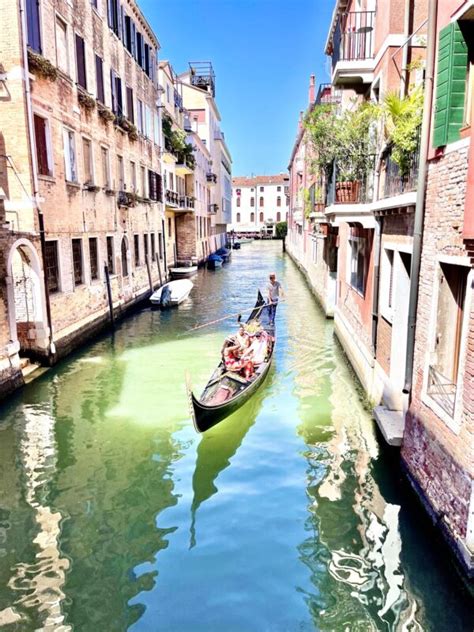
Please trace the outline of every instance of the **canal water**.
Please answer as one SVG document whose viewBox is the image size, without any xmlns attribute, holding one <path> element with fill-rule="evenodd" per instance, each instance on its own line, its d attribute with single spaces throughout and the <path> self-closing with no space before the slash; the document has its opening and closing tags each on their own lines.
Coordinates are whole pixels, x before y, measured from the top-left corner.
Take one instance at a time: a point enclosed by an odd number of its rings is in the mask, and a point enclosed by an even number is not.
<svg viewBox="0 0 474 632">
<path fill-rule="evenodd" d="M 190 299 L 176 310 L 162 313 L 145 309 L 121 324 L 114 335 L 101 338 L 26 387 L 1 410 L 0 435 L 0 627 L 5 630 L 211 632 L 269 632 L 401 630 L 471 631 L 473 606 L 429 524 L 408 491 L 397 466 L 397 456 L 381 444 L 355 378 L 333 336 L 332 323 L 323 317 L 295 264 L 281 253 L 281 243 L 254 242 L 233 253 L 233 261 L 220 271 L 200 271 Z M 269 271 L 275 270 L 286 291 L 286 302 L 280 305 L 277 316 L 278 341 L 273 367 L 263 387 L 241 410 L 202 436 L 195 433 L 188 411 L 185 384 L 186 372 L 199 392 L 218 360 L 223 336 L 237 327 L 234 318 L 189 334 L 190 328 L 251 306 Z"/>
</svg>

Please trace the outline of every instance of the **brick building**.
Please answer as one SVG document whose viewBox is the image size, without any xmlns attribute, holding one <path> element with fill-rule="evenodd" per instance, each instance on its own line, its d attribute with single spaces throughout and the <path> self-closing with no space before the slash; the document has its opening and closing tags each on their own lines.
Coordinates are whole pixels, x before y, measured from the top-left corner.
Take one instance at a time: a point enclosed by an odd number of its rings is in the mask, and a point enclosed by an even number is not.
<svg viewBox="0 0 474 632">
<path fill-rule="evenodd" d="M 233 190 L 232 205 L 232 229 L 239 233 L 259 233 L 273 235 L 275 223 L 286 221 L 288 209 L 289 191 L 289 177 L 285 173 L 275 175 L 247 177 L 235 177 L 232 181 Z"/>
<path fill-rule="evenodd" d="M 384 117 L 373 122 L 367 135 L 374 139 L 373 155 L 366 153 L 367 170 L 357 176 L 356 187 L 336 160 L 323 172 L 315 173 L 312 165 L 317 147 L 311 146 L 308 130 L 301 121 L 290 163 L 290 197 L 288 250 L 303 270 L 327 314 L 334 315 L 335 332 L 374 407 L 374 415 L 386 439 L 393 445 L 401 445 L 401 458 L 408 478 L 470 575 L 473 567 L 474 494 L 473 489 L 474 450 L 473 377 L 473 319 L 472 292 L 474 168 L 469 160 L 472 110 L 472 34 L 473 4 L 443 0 L 433 3 L 376 2 L 366 3 L 337 2 L 325 49 L 332 59 L 332 85 L 322 86 L 315 97 L 312 79 L 307 117 L 326 97 L 335 100 L 334 115 L 340 117 L 364 103 L 380 104 Z M 385 131 L 393 120 L 388 118 L 387 95 L 396 95 L 401 106 L 424 87 L 425 93 L 420 106 L 420 129 L 403 166 L 396 156 L 397 145 Z M 424 81 L 424 72 L 432 73 L 432 55 L 436 54 L 436 92 L 431 102 L 431 81 Z M 439 35 L 426 37 L 435 23 Z M 317 194 L 311 194 L 312 186 L 321 187 Z M 421 127 L 421 109 L 427 113 Z M 428 142 L 431 148 L 425 161 Z"/>
</svg>

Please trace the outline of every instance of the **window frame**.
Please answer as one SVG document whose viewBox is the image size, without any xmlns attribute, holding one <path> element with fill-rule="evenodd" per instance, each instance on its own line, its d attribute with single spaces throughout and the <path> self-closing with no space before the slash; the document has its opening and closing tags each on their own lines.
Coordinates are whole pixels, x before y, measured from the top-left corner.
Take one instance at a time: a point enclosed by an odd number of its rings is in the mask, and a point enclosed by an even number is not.
<svg viewBox="0 0 474 632">
<path fill-rule="evenodd" d="M 51 127 L 49 118 L 38 111 L 34 110 L 33 113 L 33 123 L 35 135 L 36 164 L 38 177 L 43 178 L 54 178 L 54 163 L 52 149 Z M 38 145 L 37 140 L 35 118 L 43 119 L 44 123 L 44 134 L 45 138 L 46 160 L 48 171 L 48 173 L 40 173 L 39 168 L 39 164 L 40 162 L 38 154 Z"/>
<path fill-rule="evenodd" d="M 86 45 L 85 38 L 76 31 L 74 34 L 76 69 L 76 85 L 86 91 L 88 83 L 87 78 L 87 62 Z M 83 63 L 83 67 L 80 66 L 79 47 L 82 47 Z M 83 79 L 84 83 L 81 83 L 81 79 Z M 81 76 L 83 72 L 83 77 Z"/>
<path fill-rule="evenodd" d="M 95 236 L 88 236 L 89 260 L 89 271 L 91 284 L 95 281 L 99 281 L 101 277 L 100 276 L 100 267 L 99 263 L 100 259 L 99 252 L 99 239 Z M 97 275 L 93 276 L 93 266 L 91 250 L 91 243 L 95 241 L 95 253 L 96 259 L 95 263 L 96 269 L 96 274 Z"/>
<path fill-rule="evenodd" d="M 46 275 L 48 294 L 54 294 L 58 293 L 62 291 L 61 280 L 60 255 L 59 254 L 60 249 L 59 246 L 59 239 L 46 239 L 45 242 L 45 266 L 44 266 Z M 56 263 L 57 275 L 56 282 L 57 286 L 56 289 L 51 289 L 50 284 L 49 270 L 50 268 L 48 258 L 48 254 L 47 249 L 49 244 L 55 244 L 56 248 L 55 257 L 56 255 Z"/>
<path fill-rule="evenodd" d="M 82 157 L 83 169 L 84 185 L 89 186 L 94 185 L 96 178 L 95 179 L 94 163 L 94 159 L 93 144 L 91 139 L 86 136 L 82 136 Z M 89 162 L 90 178 L 88 181 L 86 178 L 86 173 L 85 154 L 86 156 L 85 148 L 85 144 L 89 144 Z"/>
<path fill-rule="evenodd" d="M 75 288 L 80 286 L 85 283 L 84 274 L 84 256 L 83 239 L 80 237 L 75 237 L 71 239 L 71 253 L 72 269 L 73 287 Z M 74 244 L 79 244 L 80 250 L 80 258 L 79 262 L 80 268 L 80 282 L 76 281 L 76 265 L 74 249 Z"/>
<path fill-rule="evenodd" d="M 75 130 L 68 127 L 63 127 L 63 146 L 65 170 L 65 182 L 71 184 L 79 184 L 79 173 L 77 157 L 76 134 Z M 66 135 L 68 140 L 67 149 L 67 157 L 66 154 L 66 145 L 65 141 Z M 72 152 L 73 162 L 71 162 L 71 148 Z M 73 175 L 73 168 L 75 169 L 75 173 Z M 72 144 L 69 142 L 72 137 Z M 67 178 L 69 174 L 71 177 Z"/>
<path fill-rule="evenodd" d="M 71 76 L 71 63 L 69 45 L 69 25 L 67 21 L 57 12 L 55 12 L 55 42 L 56 64 L 59 70 L 63 73 L 69 77 Z M 61 67 L 60 62 L 60 55 L 58 55 L 58 40 L 57 36 L 58 30 L 58 23 L 62 23 L 65 28 L 65 42 L 66 64 L 67 68 L 65 69 Z"/>
</svg>

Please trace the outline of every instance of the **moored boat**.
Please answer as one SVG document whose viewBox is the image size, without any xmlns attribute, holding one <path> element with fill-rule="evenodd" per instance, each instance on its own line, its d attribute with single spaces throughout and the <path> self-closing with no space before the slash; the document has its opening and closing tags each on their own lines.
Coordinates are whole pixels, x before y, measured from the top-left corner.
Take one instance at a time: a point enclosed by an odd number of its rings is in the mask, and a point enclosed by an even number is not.
<svg viewBox="0 0 474 632">
<path fill-rule="evenodd" d="M 230 260 L 231 254 L 232 254 L 230 249 L 225 248 L 221 248 L 217 250 L 215 254 L 222 258 L 224 263 L 226 263 Z"/>
<path fill-rule="evenodd" d="M 208 257 L 207 264 L 208 269 L 210 269 L 214 270 L 222 267 L 223 263 L 223 259 L 217 254 L 212 254 Z"/>
<path fill-rule="evenodd" d="M 185 266 L 175 267 L 169 268 L 169 272 L 172 279 L 178 279 L 189 278 L 197 274 L 198 268 L 197 266 L 191 265 L 189 266 Z"/>
<path fill-rule="evenodd" d="M 188 279 L 182 279 L 178 280 L 172 281 L 164 285 L 153 293 L 150 298 L 150 302 L 154 305 L 157 305 L 163 308 L 167 307 L 176 306 L 183 302 L 189 295 L 193 287 L 193 283 Z"/>
<path fill-rule="evenodd" d="M 188 387 L 191 410 L 195 427 L 198 432 L 204 432 L 221 421 L 242 406 L 255 392 L 261 385 L 267 375 L 271 365 L 275 343 L 275 327 L 270 318 L 269 308 L 266 304 L 260 292 L 258 292 L 258 297 L 254 308 L 247 321 L 247 325 L 253 323 L 258 324 L 268 335 L 268 347 L 265 361 L 258 365 L 253 376 L 248 379 L 235 372 L 227 370 L 222 359 L 198 399 Z"/>
</svg>

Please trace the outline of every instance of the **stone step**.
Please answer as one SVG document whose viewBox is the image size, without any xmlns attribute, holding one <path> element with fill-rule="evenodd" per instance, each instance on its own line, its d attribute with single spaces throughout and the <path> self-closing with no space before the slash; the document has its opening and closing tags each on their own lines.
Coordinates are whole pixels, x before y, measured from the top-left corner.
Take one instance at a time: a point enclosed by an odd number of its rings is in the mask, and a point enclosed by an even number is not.
<svg viewBox="0 0 474 632">
<path fill-rule="evenodd" d="M 25 384 L 30 382 L 37 377 L 46 371 L 48 367 L 44 367 L 39 363 L 33 361 L 28 358 L 20 358 L 20 365 Z"/>
<path fill-rule="evenodd" d="M 373 415 L 382 434 L 389 445 L 398 447 L 401 446 L 403 438 L 405 422 L 403 411 L 391 410 L 383 406 L 378 406 L 373 409 Z"/>
</svg>

